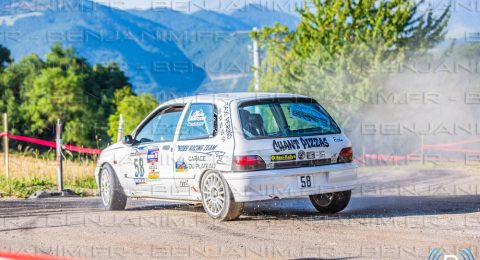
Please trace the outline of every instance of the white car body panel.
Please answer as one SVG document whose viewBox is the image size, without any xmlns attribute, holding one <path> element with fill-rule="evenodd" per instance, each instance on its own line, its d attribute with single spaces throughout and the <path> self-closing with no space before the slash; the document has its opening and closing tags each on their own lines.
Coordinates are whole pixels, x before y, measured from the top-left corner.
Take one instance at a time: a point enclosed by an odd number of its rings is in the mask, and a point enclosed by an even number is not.
<svg viewBox="0 0 480 260">
<path fill-rule="evenodd" d="M 357 176 L 356 163 L 336 163 L 340 150 L 352 145 L 343 133 L 328 135 L 248 140 L 243 135 L 238 108 L 239 104 L 245 101 L 276 97 L 277 98 L 308 98 L 300 95 L 264 93 L 232 93 L 230 94 L 202 95 L 169 101 L 160 106 L 148 116 L 140 125 L 163 108 L 178 104 L 186 105 L 176 127 L 173 141 L 130 146 L 120 142 L 107 147 L 100 155 L 95 173 L 98 184 L 101 167 L 105 164 L 112 166 L 127 197 L 138 197 L 192 201 L 201 201 L 200 184 L 202 174 L 210 170 L 221 172 L 231 189 L 235 200 L 239 202 L 294 197 L 350 190 L 355 188 Z M 181 127 L 191 104 L 215 104 L 217 117 L 217 131 L 215 136 L 196 140 L 178 140 Z M 267 165 L 267 169 L 248 172 L 232 172 L 233 159 L 235 155 L 260 155 Z M 280 169 L 272 168 L 282 163 L 272 161 L 275 155 L 289 155 L 292 163 L 303 163 L 302 161 L 315 160 L 326 163 L 325 165 Z M 306 175 L 312 176 L 313 186 L 308 188 L 299 188 L 297 178 Z M 144 176 L 140 177 L 137 173 L 139 166 L 138 161 L 143 161 Z M 295 146 L 285 146 L 279 150 L 278 143 L 295 144 Z M 139 130 L 138 126 L 132 136 Z M 158 159 L 154 154 L 158 151 Z"/>
</svg>

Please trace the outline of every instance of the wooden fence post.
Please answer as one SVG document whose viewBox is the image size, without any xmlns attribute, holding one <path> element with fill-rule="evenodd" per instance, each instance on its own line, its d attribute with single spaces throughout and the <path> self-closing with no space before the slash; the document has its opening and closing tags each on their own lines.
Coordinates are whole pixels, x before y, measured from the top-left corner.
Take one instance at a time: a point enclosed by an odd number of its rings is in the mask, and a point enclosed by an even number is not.
<svg viewBox="0 0 480 260">
<path fill-rule="evenodd" d="M 60 120 L 60 119 L 57 120 L 56 129 L 56 152 L 57 168 L 58 188 L 58 192 L 62 193 L 63 189 L 63 177 L 62 156 L 62 124 Z"/>
<path fill-rule="evenodd" d="M 4 138 L 4 148 L 5 164 L 6 178 L 9 178 L 9 153 L 8 136 L 8 122 L 7 113 L 3 113 L 3 128 L 5 133 Z"/>
</svg>

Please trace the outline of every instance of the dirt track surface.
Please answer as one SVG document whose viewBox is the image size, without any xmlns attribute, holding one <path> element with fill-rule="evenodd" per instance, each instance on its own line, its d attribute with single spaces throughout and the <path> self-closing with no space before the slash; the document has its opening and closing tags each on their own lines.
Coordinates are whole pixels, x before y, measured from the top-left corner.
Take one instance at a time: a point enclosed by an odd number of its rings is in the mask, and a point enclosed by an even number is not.
<svg viewBox="0 0 480 260">
<path fill-rule="evenodd" d="M 468 247 L 476 257 L 480 258 L 480 173 L 468 173 L 463 171 L 445 170 L 381 170 L 360 175 L 360 185 L 347 209 L 339 214 L 327 216 L 317 214 L 307 199 L 281 200 L 247 204 L 246 212 L 238 222 L 216 222 L 207 217 L 202 208 L 179 203 L 137 200 L 129 201 L 127 211 L 106 212 L 102 209 L 98 198 L 24 200 L 0 200 L 0 251 L 24 252 L 87 259 L 123 259 L 202 258 L 278 258 L 299 259 L 303 258 L 346 259 L 427 259 L 431 248 L 442 248 L 444 254 L 459 255 L 458 252 Z"/>
</svg>

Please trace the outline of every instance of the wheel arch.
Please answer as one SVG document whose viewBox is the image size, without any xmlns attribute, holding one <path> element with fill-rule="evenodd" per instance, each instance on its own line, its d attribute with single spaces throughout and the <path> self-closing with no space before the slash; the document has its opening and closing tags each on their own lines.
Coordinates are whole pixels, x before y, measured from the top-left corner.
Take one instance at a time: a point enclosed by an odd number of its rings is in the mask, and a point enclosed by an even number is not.
<svg viewBox="0 0 480 260">
<path fill-rule="evenodd" d="M 95 177 L 96 177 L 96 178 L 98 189 L 100 189 L 99 183 L 100 185 L 101 172 L 103 168 L 107 165 L 111 167 L 112 168 L 113 168 L 108 162 L 104 162 L 102 163 L 101 163 L 98 169 L 98 171 Z"/>
<path fill-rule="evenodd" d="M 96 176 L 96 180 L 98 185 L 97 185 L 98 187 L 96 188 L 100 189 L 100 184 L 101 172 L 104 167 L 108 166 L 112 170 L 114 175 L 116 179 L 117 184 L 125 194 L 124 187 L 123 187 L 119 177 L 115 169 L 111 164 L 107 162 L 103 162 L 99 167 L 98 176 Z"/>
<path fill-rule="evenodd" d="M 198 187 L 199 188 L 198 192 L 200 195 L 200 200 L 201 198 L 201 192 L 202 186 L 201 188 L 202 182 L 202 180 L 205 175 L 210 172 L 215 172 L 220 174 L 227 184 L 232 193 L 233 200 L 236 201 L 235 198 L 235 194 L 232 189 L 230 185 L 223 175 L 226 173 L 216 169 L 205 169 L 199 176 L 197 180 L 196 178 L 196 183 L 195 183 Z"/>
</svg>

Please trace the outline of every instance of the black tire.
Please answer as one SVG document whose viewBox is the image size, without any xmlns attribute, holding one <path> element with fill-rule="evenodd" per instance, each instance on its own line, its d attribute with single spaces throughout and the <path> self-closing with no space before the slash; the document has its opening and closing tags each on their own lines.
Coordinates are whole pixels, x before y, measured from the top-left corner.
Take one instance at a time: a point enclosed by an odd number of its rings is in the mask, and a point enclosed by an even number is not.
<svg viewBox="0 0 480 260">
<path fill-rule="evenodd" d="M 126 206 L 127 201 L 127 197 L 124 193 L 123 189 L 120 184 L 113 169 L 110 165 L 106 164 L 102 168 L 99 175 L 99 184 L 100 194 L 102 198 L 102 203 L 106 210 L 124 210 Z M 109 189 L 107 190 L 105 185 L 107 184 L 102 181 L 109 182 Z"/>
<path fill-rule="evenodd" d="M 202 204 L 204 209 L 211 218 L 216 219 L 222 221 L 229 221 L 234 220 L 239 218 L 243 211 L 244 206 L 244 202 L 235 202 L 234 199 L 233 194 L 228 184 L 221 174 L 216 172 L 207 172 L 202 178 L 201 184 L 201 188 Z M 216 207 L 213 205 L 215 204 L 219 205 Z M 223 196 L 223 204 L 221 199 Z M 219 208 L 221 205 L 221 209 Z M 216 184 L 215 186 L 214 181 Z"/>
<path fill-rule="evenodd" d="M 346 208 L 350 200 L 351 196 L 351 191 L 344 191 L 340 192 L 314 195 L 309 196 L 311 201 L 313 205 L 319 213 L 332 214 L 337 213 L 341 211 Z"/>
</svg>

